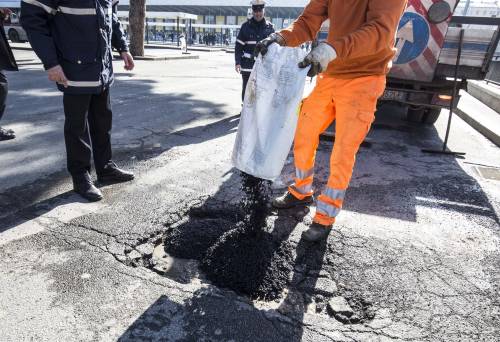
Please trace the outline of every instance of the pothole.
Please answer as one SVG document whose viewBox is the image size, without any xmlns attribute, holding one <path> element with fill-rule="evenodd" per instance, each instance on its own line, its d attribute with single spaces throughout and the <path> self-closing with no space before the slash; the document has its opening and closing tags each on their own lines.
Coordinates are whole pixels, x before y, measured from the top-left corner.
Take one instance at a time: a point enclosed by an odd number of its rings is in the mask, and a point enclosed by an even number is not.
<svg viewBox="0 0 500 342">
<path fill-rule="evenodd" d="M 271 213 L 268 207 L 269 199 L 268 185 L 260 182 L 254 183 L 248 180 L 243 182 L 243 195 L 240 202 L 236 203 L 218 195 L 188 203 L 173 216 L 162 235 L 149 238 L 154 241 L 153 248 L 150 242 L 141 241 L 141 245 L 125 253 L 129 266 L 143 266 L 159 274 L 184 284 L 196 281 L 209 282 L 217 287 L 231 290 L 268 309 L 275 309 L 283 314 L 301 317 L 307 312 L 329 316 L 345 324 L 358 324 L 374 318 L 372 305 L 361 297 L 356 297 L 353 293 L 338 287 L 331 273 L 331 267 L 324 261 L 328 248 L 291 238 L 290 234 L 299 220 L 294 212 Z"/>
<path fill-rule="evenodd" d="M 229 288 L 239 293 L 247 295 L 253 299 L 272 300 L 280 297 L 287 284 L 288 279 L 293 267 L 293 249 L 288 241 L 276 241 L 270 233 L 258 229 L 254 230 L 243 225 L 224 234 L 207 252 L 201 263 L 202 269 L 216 286 Z"/>
</svg>

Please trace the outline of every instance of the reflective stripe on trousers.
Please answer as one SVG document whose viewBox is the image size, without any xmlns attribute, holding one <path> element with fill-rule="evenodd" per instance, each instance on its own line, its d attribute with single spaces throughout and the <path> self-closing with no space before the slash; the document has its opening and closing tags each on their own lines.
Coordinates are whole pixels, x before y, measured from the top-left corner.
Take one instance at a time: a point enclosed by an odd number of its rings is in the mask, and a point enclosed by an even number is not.
<svg viewBox="0 0 500 342">
<path fill-rule="evenodd" d="M 289 187 L 289 192 L 297 198 L 301 200 L 305 198 L 313 195 L 313 180 L 312 178 L 314 174 L 314 169 L 312 168 L 308 170 L 303 170 L 296 168 L 296 174 L 295 183 Z"/>
<path fill-rule="evenodd" d="M 341 210 L 341 209 L 332 205 L 326 203 L 322 201 L 318 201 L 317 206 L 317 213 L 321 213 L 331 218 L 335 218 L 337 217 Z"/>
<path fill-rule="evenodd" d="M 301 180 L 305 180 L 305 179 L 313 176 L 314 174 L 314 169 L 312 168 L 308 170 L 304 171 L 297 168 L 296 169 L 296 178 L 300 179 Z"/>
<path fill-rule="evenodd" d="M 323 193 L 324 195 L 333 200 L 344 200 L 346 192 L 345 190 L 339 190 L 331 188 L 326 188 L 326 189 Z"/>
<path fill-rule="evenodd" d="M 291 188 L 292 188 L 296 191 L 302 195 L 308 196 L 312 191 L 312 184 L 308 184 L 302 186 L 292 185 Z"/>
<path fill-rule="evenodd" d="M 319 197 L 318 199 L 316 216 L 314 217 L 314 221 L 321 224 L 326 225 L 330 225 L 334 223 L 341 210 L 345 196 L 346 191 L 338 189 L 327 187 Z"/>
</svg>

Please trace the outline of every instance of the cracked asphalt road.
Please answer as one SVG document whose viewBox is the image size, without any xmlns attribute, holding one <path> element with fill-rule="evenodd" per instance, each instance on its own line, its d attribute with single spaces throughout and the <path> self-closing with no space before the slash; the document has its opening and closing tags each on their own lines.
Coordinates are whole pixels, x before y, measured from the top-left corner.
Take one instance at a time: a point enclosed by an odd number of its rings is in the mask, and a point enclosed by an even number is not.
<svg viewBox="0 0 500 342">
<path fill-rule="evenodd" d="M 273 212 L 267 219 L 267 229 L 278 238 L 286 239 L 295 247 L 294 269 L 281 299 L 273 302 L 252 301 L 229 290 L 213 287 L 199 270 L 197 261 L 179 260 L 161 254 L 164 236 L 169 227 L 187 227 L 206 220 L 237 213 L 241 193 L 239 176 L 229 162 L 238 122 L 240 81 L 233 71 L 231 56 L 223 53 L 206 53 L 198 61 L 140 62 L 133 78 L 121 72 L 113 92 L 115 117 L 114 140 L 116 161 L 136 171 L 136 182 L 104 187 L 105 201 L 95 204 L 83 203 L 69 191 L 71 186 L 64 170 L 61 99 L 46 80 L 40 66 L 27 63 L 20 74 L 10 74 L 11 96 L 4 124 L 16 130 L 20 139 L 0 144 L 0 335 L 2 341 L 474 341 L 500 341 L 500 238 L 499 233 L 500 183 L 480 177 L 476 166 L 500 167 L 500 150 L 457 118 L 453 123 L 451 149 L 468 152 L 465 160 L 421 154 L 420 148 L 440 146 L 446 118 L 441 118 L 436 127 L 416 127 L 403 122 L 399 108 L 385 107 L 369 136 L 371 145 L 361 149 L 345 208 L 327 244 L 311 246 L 301 239 L 301 232 L 308 227 L 309 216 L 292 211 Z M 331 142 L 324 141 L 318 153 L 316 188 L 325 182 Z M 289 181 L 293 170 L 291 157 L 283 172 L 283 182 Z M 18 52 L 23 59 L 35 58 L 28 52 Z M 348 308 L 337 309 L 339 298 Z M 276 183 L 276 194 L 283 189 Z"/>
</svg>

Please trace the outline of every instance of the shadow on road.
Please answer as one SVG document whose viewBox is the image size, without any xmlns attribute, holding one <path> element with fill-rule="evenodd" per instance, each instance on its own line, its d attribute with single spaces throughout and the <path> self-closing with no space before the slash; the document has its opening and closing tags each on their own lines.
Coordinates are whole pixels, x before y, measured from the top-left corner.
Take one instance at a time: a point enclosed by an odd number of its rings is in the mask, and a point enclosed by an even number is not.
<svg viewBox="0 0 500 342">
<path fill-rule="evenodd" d="M 409 123 L 403 120 L 397 108 L 390 107 L 378 116 L 367 139 L 368 143 L 359 151 L 353 176 L 344 204 L 344 210 L 353 212 L 405 221 L 417 222 L 418 210 L 433 209 L 441 209 L 464 214 L 492 219 L 499 223 L 499 219 L 489 199 L 475 178 L 469 175 L 453 156 L 424 154 L 420 149 L 441 148 L 443 143 L 435 126 L 424 126 Z M 331 139 L 322 139 L 317 155 L 315 189 L 319 190 L 324 188 L 328 177 L 330 156 L 333 146 Z M 293 162 L 285 167 L 284 173 L 289 180 L 294 173 Z M 452 135 L 456 133 L 452 128 Z"/>
<path fill-rule="evenodd" d="M 21 125 L 32 125 L 37 128 L 27 136 L 21 137 L 13 143 L 0 145 L 0 160 L 6 161 L 0 172 L 0 187 L 5 189 L 0 194 L 0 232 L 4 231 L 49 212 L 64 203 L 81 201 L 71 193 L 71 179 L 65 170 L 62 103 L 60 96 L 48 97 L 43 94 L 24 93 L 20 90 L 10 99 L 21 115 L 11 117 L 10 123 Z M 169 151 L 172 147 L 197 144 L 233 133 L 239 122 L 238 114 L 227 118 L 226 109 L 222 103 L 197 99 L 193 93 L 158 94 L 155 82 L 148 80 L 131 80 L 118 81 L 117 89 L 113 89 L 112 98 L 114 115 L 113 142 L 113 158 L 119 165 L 133 169 L 137 162 L 154 158 Z M 32 179 L 23 185 L 8 187 L 14 179 L 14 183 Z M 59 166 L 54 166 L 53 160 L 56 160 Z M 37 112 L 43 109 L 43 116 Z M 15 86 L 22 87 L 23 83 Z"/>
<path fill-rule="evenodd" d="M 197 201 L 187 201 L 184 210 L 184 216 L 180 221 L 176 215 L 183 215 L 177 211 L 170 221 L 166 222 L 167 230 L 164 243 L 168 253 L 177 259 L 164 276 L 187 285 L 196 277 L 209 284 L 213 284 L 198 269 L 193 271 L 204 259 L 211 246 L 228 232 L 240 229 L 241 223 L 256 217 L 256 221 L 264 221 L 262 240 L 270 233 L 277 249 L 269 255 L 262 255 L 248 248 L 248 239 L 254 239 L 253 234 L 239 235 L 241 252 L 228 251 L 240 264 L 227 259 L 227 271 L 220 274 L 225 277 L 222 281 L 244 289 L 253 288 L 260 295 L 267 290 L 273 297 L 281 285 L 288 289 L 275 309 L 257 309 L 248 295 L 240 296 L 233 292 L 234 288 L 219 288 L 212 285 L 197 291 L 181 304 L 174 304 L 165 297 L 160 298 L 131 325 L 119 340 L 124 341 L 159 340 L 192 341 L 278 341 L 297 342 L 302 340 L 303 334 L 302 323 L 306 309 L 311 305 L 315 307 L 319 298 L 325 306 L 326 298 L 320 297 L 316 284 L 320 277 L 325 277 L 322 267 L 327 248 L 327 243 L 312 244 L 292 234 L 308 213 L 307 208 L 274 212 L 248 203 L 248 196 L 267 197 L 247 193 L 246 178 L 233 168 L 232 173 L 215 194 Z M 281 284 L 283 270 L 276 269 L 276 264 L 273 258 L 284 241 L 291 243 L 293 257 L 289 262 L 289 272 L 286 276 L 286 284 Z M 258 274 L 250 274 L 253 264 L 262 265 L 264 272 Z M 235 277 L 228 282 L 227 275 Z M 194 264 L 185 259 L 195 259 Z M 260 208 L 258 212 L 252 211 L 255 207 Z M 259 218 L 264 211 L 266 217 Z"/>
</svg>

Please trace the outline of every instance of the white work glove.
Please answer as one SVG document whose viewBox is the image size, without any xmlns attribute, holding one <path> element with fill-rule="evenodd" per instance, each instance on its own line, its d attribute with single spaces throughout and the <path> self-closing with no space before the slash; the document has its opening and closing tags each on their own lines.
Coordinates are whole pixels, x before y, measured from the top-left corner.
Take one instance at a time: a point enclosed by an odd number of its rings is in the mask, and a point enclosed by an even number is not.
<svg viewBox="0 0 500 342">
<path fill-rule="evenodd" d="M 312 50 L 299 65 L 300 68 L 305 68 L 311 65 L 311 68 L 308 73 L 308 77 L 313 77 L 322 72 L 326 70 L 330 62 L 331 62 L 337 58 L 337 54 L 334 48 L 327 43 L 323 42 L 318 45 L 312 49 Z"/>
<path fill-rule="evenodd" d="M 274 43 L 276 43 L 281 46 L 285 46 L 285 41 L 283 37 L 278 33 L 272 33 L 269 37 L 257 43 L 254 53 L 254 57 L 257 58 L 260 53 L 263 57 L 267 54 L 269 46 L 273 44 Z"/>
</svg>

